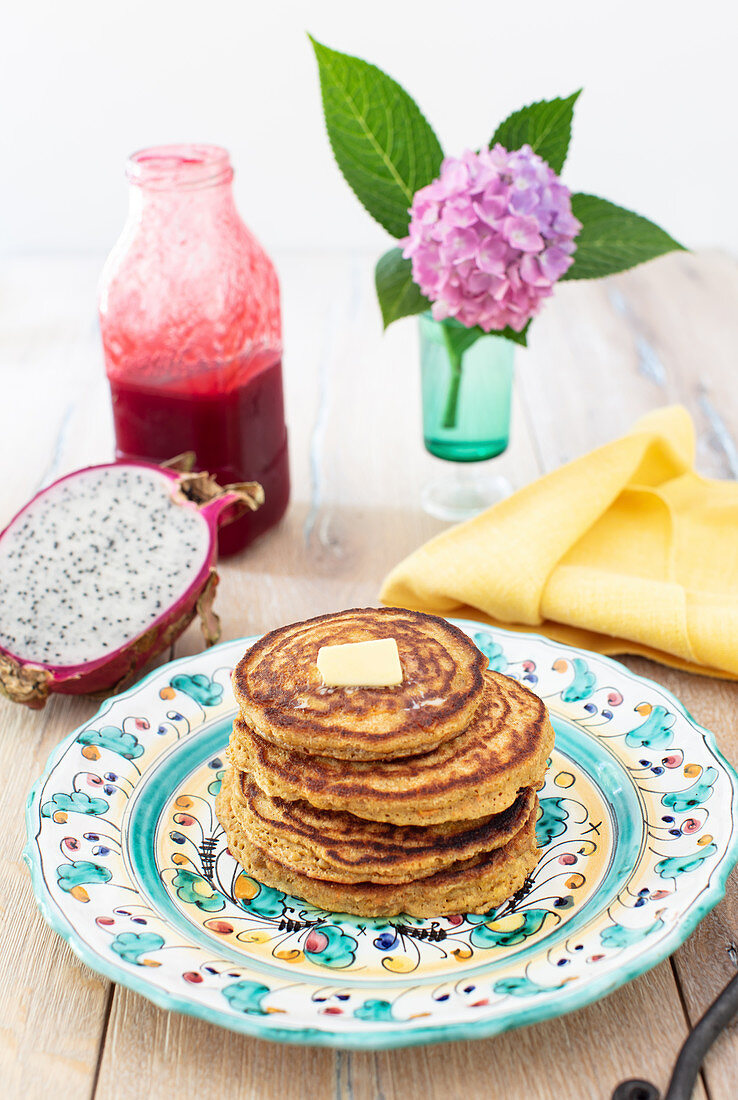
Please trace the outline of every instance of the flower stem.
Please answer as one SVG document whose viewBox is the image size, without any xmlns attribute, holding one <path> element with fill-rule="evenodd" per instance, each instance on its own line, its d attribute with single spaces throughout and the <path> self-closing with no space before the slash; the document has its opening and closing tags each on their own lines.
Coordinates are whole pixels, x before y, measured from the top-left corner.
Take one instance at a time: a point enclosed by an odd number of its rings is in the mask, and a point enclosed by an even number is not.
<svg viewBox="0 0 738 1100">
<path fill-rule="evenodd" d="M 456 427 L 457 419 L 459 394 L 462 370 L 462 353 L 453 345 L 448 328 L 444 325 L 442 331 L 451 370 L 451 377 L 442 422 L 442 429 L 452 429 Z"/>
</svg>

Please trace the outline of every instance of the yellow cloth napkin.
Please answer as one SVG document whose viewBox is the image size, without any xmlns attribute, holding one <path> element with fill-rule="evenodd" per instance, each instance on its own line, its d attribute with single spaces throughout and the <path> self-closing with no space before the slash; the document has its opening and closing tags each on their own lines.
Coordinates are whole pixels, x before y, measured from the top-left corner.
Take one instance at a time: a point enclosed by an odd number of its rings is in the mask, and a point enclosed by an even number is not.
<svg viewBox="0 0 738 1100">
<path fill-rule="evenodd" d="M 602 652 L 641 654 L 670 665 L 726 678 L 738 678 L 738 482 L 704 479 L 693 470 L 695 443 L 693 424 L 686 409 L 678 406 L 659 409 L 638 421 L 630 433 L 554 471 L 471 520 L 440 534 L 400 563 L 385 580 L 381 593 L 383 603 L 444 614 L 467 616 L 515 629 L 533 628 L 558 640 Z"/>
</svg>

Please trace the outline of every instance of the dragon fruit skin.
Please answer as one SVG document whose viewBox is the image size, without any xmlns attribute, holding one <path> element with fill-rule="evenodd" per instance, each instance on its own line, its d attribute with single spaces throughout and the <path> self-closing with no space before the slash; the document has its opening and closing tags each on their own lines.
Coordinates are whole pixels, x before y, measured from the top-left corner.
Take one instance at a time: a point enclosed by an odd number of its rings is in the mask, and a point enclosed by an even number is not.
<svg viewBox="0 0 738 1100">
<path fill-rule="evenodd" d="M 128 685 L 147 662 L 167 648 L 199 613 L 206 644 L 217 642 L 221 626 L 211 607 L 218 579 L 215 568 L 218 524 L 259 506 L 264 497 L 256 482 L 221 488 L 206 474 L 185 474 L 146 463 L 125 462 L 85 468 L 63 477 L 34 496 L 0 534 L 0 694 L 35 709 L 44 706 L 49 693 L 80 694 L 116 691 Z M 73 636 L 76 628 L 88 635 L 84 641 Z"/>
</svg>

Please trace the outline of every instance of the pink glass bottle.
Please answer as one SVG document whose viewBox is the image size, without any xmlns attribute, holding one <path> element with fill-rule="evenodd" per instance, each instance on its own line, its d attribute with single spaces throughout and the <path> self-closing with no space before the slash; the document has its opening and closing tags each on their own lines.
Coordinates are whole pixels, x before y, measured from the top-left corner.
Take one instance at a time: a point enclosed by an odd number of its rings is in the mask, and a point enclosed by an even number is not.
<svg viewBox="0 0 738 1100">
<path fill-rule="evenodd" d="M 219 551 L 228 555 L 244 547 L 283 516 L 289 497 L 289 471 L 281 369 L 281 327 L 278 279 L 269 258 L 241 220 L 230 189 L 233 172 L 226 149 L 204 145 L 176 145 L 144 149 L 129 158 L 130 206 L 128 221 L 103 270 L 99 307 L 106 366 L 112 396 L 117 456 L 160 462 L 190 449 L 196 453 L 196 468 L 209 470 L 222 483 L 257 479 L 265 490 L 265 504 L 220 530 Z"/>
</svg>

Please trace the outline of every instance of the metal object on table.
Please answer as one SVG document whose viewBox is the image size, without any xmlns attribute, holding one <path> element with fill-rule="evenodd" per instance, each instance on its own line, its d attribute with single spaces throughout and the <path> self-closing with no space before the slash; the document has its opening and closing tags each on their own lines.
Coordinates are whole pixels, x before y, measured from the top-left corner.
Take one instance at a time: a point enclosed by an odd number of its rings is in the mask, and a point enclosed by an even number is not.
<svg viewBox="0 0 738 1100">
<path fill-rule="evenodd" d="M 668 1088 L 663 1100 L 690 1100 L 703 1060 L 712 1044 L 738 1011 L 738 975 L 736 975 L 722 991 L 688 1036 L 678 1056 Z M 613 1093 L 612 1100 L 660 1100 L 659 1090 L 650 1082 L 639 1079 L 630 1079 L 619 1084 Z"/>
</svg>

